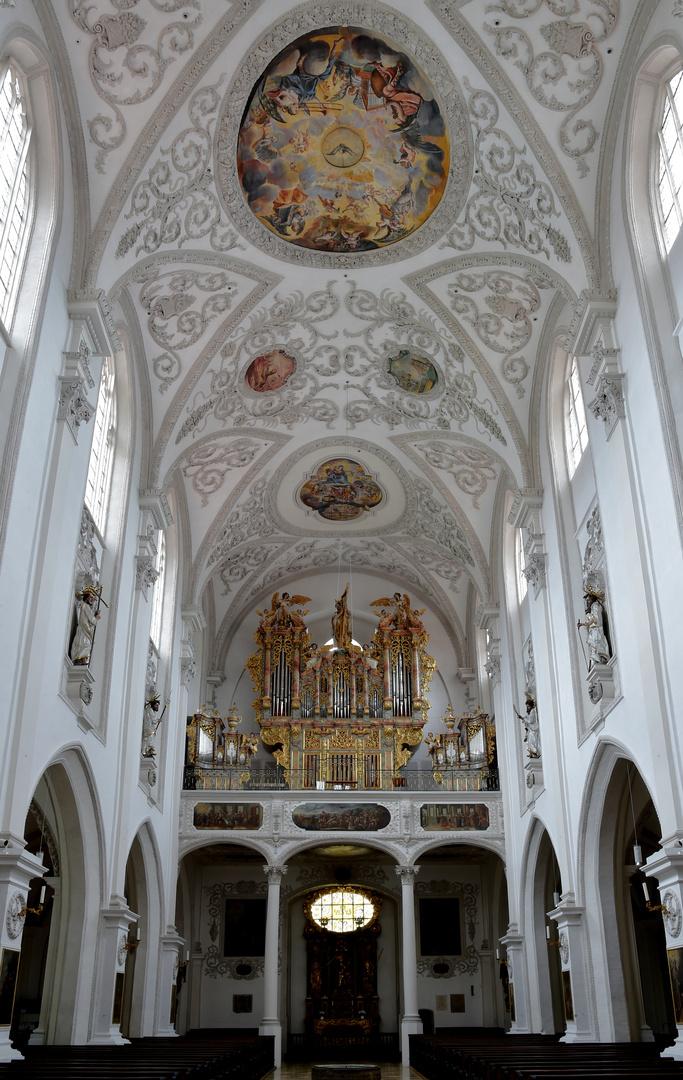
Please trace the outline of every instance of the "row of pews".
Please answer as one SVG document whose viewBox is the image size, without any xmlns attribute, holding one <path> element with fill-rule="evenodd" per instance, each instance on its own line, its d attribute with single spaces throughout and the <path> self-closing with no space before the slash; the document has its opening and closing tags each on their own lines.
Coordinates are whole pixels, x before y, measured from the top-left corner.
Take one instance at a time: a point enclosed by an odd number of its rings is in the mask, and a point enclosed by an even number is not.
<svg viewBox="0 0 683 1080">
<path fill-rule="evenodd" d="M 506 1035 L 498 1029 L 410 1036 L 410 1065 L 426 1080 L 592 1080 L 598 1076 L 601 1080 L 665 1080 L 669 1078 L 683 1078 L 683 1063 L 660 1057 L 658 1048 L 652 1043 L 595 1043 L 567 1044 L 559 1042 L 559 1036 L 542 1036 Z"/>
<path fill-rule="evenodd" d="M 24 1060 L 0 1065 L 0 1080 L 262 1080 L 274 1067 L 274 1037 L 208 1035 L 203 1034 L 178 1038 L 148 1038 L 132 1040 L 130 1044 L 119 1047 L 65 1046 L 26 1047 Z"/>
</svg>

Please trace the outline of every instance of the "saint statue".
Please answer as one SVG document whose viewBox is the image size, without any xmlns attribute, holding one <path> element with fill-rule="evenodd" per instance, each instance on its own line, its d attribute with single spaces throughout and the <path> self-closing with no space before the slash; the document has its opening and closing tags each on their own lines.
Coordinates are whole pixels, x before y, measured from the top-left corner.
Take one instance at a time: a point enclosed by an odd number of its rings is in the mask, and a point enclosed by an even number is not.
<svg viewBox="0 0 683 1080">
<path fill-rule="evenodd" d="M 352 645 L 351 622 L 351 616 L 348 607 L 348 599 L 349 585 L 348 583 L 345 590 L 340 599 L 335 601 L 335 613 L 332 618 L 332 633 L 334 644 L 337 649 L 347 649 Z"/>
<path fill-rule="evenodd" d="M 589 651 L 589 669 L 599 663 L 607 663 L 610 658 L 610 650 L 604 630 L 604 620 L 603 597 L 596 593 L 588 592 L 584 595 L 586 619 L 585 623 L 578 620 L 577 627 L 584 626 L 587 630 L 587 643 Z"/>
<path fill-rule="evenodd" d="M 76 631 L 70 649 L 70 657 L 73 665 L 87 666 L 90 662 L 97 621 L 100 617 L 99 604 L 99 587 L 90 579 L 86 579 L 80 591 L 76 592 L 77 607 L 76 612 L 77 622 Z"/>
<path fill-rule="evenodd" d="M 514 706 L 513 707 L 518 718 L 522 720 L 525 730 L 524 740 L 527 744 L 527 753 L 530 758 L 540 758 L 540 738 L 539 727 L 536 703 L 533 697 L 527 693 L 526 698 L 526 716 L 522 716 Z"/>
</svg>

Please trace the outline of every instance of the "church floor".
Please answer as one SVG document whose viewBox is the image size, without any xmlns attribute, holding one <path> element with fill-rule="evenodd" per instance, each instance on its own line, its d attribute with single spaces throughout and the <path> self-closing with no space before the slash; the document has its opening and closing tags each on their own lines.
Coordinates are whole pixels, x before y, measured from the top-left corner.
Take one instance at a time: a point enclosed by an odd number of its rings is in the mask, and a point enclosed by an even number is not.
<svg viewBox="0 0 683 1080">
<path fill-rule="evenodd" d="M 290 1065 L 286 1064 L 269 1074 L 267 1080 L 311 1080 L 311 1063 L 296 1063 Z M 400 1064 L 390 1063 L 381 1063 L 381 1080 L 417 1080 L 421 1075 L 409 1067 L 405 1067 Z"/>
</svg>

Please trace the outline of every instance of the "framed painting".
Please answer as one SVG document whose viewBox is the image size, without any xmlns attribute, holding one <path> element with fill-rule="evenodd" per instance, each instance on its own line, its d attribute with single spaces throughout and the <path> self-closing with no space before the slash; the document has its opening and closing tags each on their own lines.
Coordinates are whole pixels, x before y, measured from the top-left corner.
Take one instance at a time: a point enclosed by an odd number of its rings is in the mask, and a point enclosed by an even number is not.
<svg viewBox="0 0 683 1080">
<path fill-rule="evenodd" d="M 677 1025 L 683 1025 L 683 948 L 667 949 L 667 956 L 669 971 L 675 1018 Z"/>
<path fill-rule="evenodd" d="M 15 996 L 20 953 L 18 950 L 3 949 L 0 967 L 0 1027 L 7 1027 L 11 1025 Z"/>
<path fill-rule="evenodd" d="M 419 897 L 420 956 L 460 956 L 462 949 L 460 919 L 460 903 L 458 897 L 445 897 L 431 898 Z"/>
<path fill-rule="evenodd" d="M 266 899 L 262 898 L 244 899 L 230 898 L 226 900 L 224 930 L 224 957 L 261 957 L 265 956 Z"/>
<path fill-rule="evenodd" d="M 573 999 L 571 981 L 571 975 L 569 970 L 564 970 L 561 972 L 562 980 L 563 1000 L 565 1019 L 569 1022 L 573 1022 L 575 1018 L 574 1016 Z"/>
</svg>

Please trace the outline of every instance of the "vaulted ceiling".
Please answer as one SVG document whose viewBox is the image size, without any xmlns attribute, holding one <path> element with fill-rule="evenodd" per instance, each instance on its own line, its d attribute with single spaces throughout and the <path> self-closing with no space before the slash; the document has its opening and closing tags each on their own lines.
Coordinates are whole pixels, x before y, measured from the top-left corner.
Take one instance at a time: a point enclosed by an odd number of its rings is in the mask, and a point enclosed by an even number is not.
<svg viewBox="0 0 683 1080">
<path fill-rule="evenodd" d="M 393 4 L 278 0 L 51 0 L 42 14 L 56 47 L 63 49 L 72 78 L 74 128 L 80 135 L 78 231 L 84 270 L 79 286 L 104 290 L 135 369 L 144 435 L 140 488 L 172 488 L 182 536 L 183 602 L 203 604 L 213 641 L 209 669 L 222 669 L 236 634 L 251 640 L 254 610 L 283 588 L 312 597 L 310 618 L 327 627 L 339 585 L 350 579 L 359 641 L 370 626 L 369 601 L 396 587 L 409 591 L 433 635 L 450 643 L 452 673 L 473 663 L 468 637 L 476 606 L 498 600 L 497 564 L 506 491 L 539 486 L 541 386 L 555 338 L 575 318 L 582 290 L 610 287 L 604 197 L 614 157 L 615 80 L 646 10 L 633 0 L 397 0 Z M 323 71 L 289 44 L 340 26 L 386 43 L 376 69 L 395 74 L 402 55 L 414 64 L 414 82 L 399 73 L 393 84 L 443 116 L 451 153 L 441 199 L 425 222 L 395 241 L 366 250 L 346 234 L 346 249 L 298 245 L 296 229 L 270 227 L 254 214 L 237 161 L 239 133 L 251 95 L 276 57 L 285 54 L 274 74 Z M 282 177 L 285 137 L 314 138 L 331 115 L 316 95 L 290 113 L 262 116 L 262 144 L 249 151 L 269 175 Z M 360 465 L 355 491 L 380 490 L 379 502 L 319 513 L 335 478 L 321 467 L 340 459 Z M 406 184 L 425 167 L 428 150 L 388 92 L 380 115 L 402 142 Z M 388 230 L 404 221 L 376 169 L 371 195 Z M 415 358 L 428 375 L 419 387 L 405 376 Z M 349 205 L 320 200 L 338 224 Z M 301 177 L 316 195 L 309 162 Z M 306 505 L 301 488 L 318 492 Z"/>
</svg>

